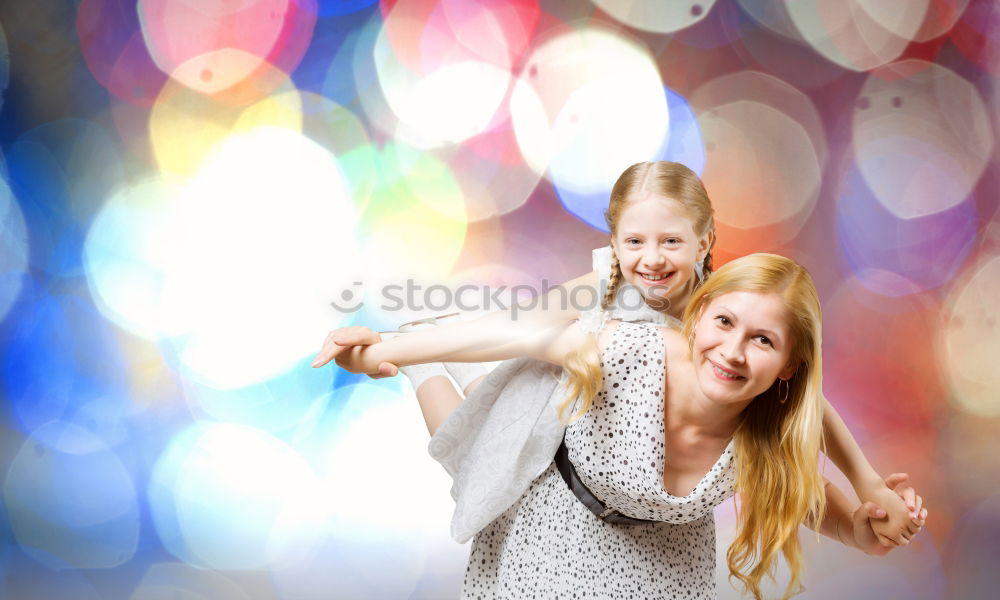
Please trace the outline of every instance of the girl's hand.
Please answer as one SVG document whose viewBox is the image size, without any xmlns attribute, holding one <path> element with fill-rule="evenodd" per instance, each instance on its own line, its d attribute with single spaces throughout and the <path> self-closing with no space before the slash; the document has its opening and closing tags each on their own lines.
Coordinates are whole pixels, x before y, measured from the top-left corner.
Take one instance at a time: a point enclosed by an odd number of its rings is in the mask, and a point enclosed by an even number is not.
<svg viewBox="0 0 1000 600">
<path fill-rule="evenodd" d="M 838 523 L 838 535 L 845 544 L 852 545 L 869 555 L 884 556 L 898 546 L 894 544 L 886 545 L 875 531 L 875 524 L 886 517 L 886 512 L 871 502 L 866 502 L 853 513 L 851 520 L 851 531 L 852 539 L 848 540 L 843 537 L 848 526 Z M 919 508 L 917 518 L 914 522 L 914 532 L 904 539 L 903 545 L 909 544 L 909 539 L 919 531 L 926 521 L 927 513 L 926 508 Z"/>
<path fill-rule="evenodd" d="M 911 487 L 901 485 L 910 477 L 904 473 L 894 473 L 885 478 L 884 482 L 867 492 L 862 499 L 882 509 L 883 516 L 871 521 L 871 528 L 881 544 L 888 548 L 909 544 L 908 540 L 918 531 L 923 499 Z"/>
<path fill-rule="evenodd" d="M 338 365 L 352 372 L 361 372 L 353 369 L 360 368 L 358 352 L 351 352 L 356 347 L 362 347 L 382 342 L 378 333 L 364 326 L 354 326 L 336 329 L 328 333 L 321 350 L 314 359 L 311 366 L 317 368 L 325 365 L 332 360 L 337 360 Z M 373 379 L 395 376 L 398 371 L 397 367 L 389 363 L 381 363 L 378 367 L 377 373 L 368 374 Z"/>
</svg>

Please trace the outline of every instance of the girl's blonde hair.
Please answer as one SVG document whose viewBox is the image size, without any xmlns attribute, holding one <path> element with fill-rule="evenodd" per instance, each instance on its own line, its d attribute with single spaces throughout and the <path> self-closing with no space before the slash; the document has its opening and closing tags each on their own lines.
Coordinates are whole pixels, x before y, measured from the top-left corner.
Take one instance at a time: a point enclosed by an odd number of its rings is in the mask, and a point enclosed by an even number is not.
<svg viewBox="0 0 1000 600">
<path fill-rule="evenodd" d="M 709 197 L 701 180 L 692 170 L 680 163 L 661 161 L 636 163 L 622 173 L 613 187 L 605 217 L 612 238 L 616 237 L 621 213 L 631 200 L 653 194 L 667 198 L 677 203 L 686 211 L 693 223 L 693 229 L 699 237 L 711 232 L 714 244 L 714 213 Z M 570 420 L 580 417 L 591 407 L 593 397 L 598 393 L 601 377 L 600 358 L 596 336 L 591 335 L 586 342 L 568 356 L 565 367 L 571 375 L 569 381 L 569 394 L 559 407 L 560 415 L 564 414 L 579 397 L 581 404 Z M 602 300 L 601 308 L 606 311 L 616 297 L 623 278 L 617 255 L 613 253 L 610 278 L 606 292 Z M 712 249 L 710 245 L 703 263 L 703 271 L 706 278 L 712 271 Z"/>
<path fill-rule="evenodd" d="M 779 380 L 747 406 L 734 433 L 737 502 L 737 536 L 726 554 L 731 576 L 738 579 L 757 598 L 761 597 L 760 583 L 765 574 L 772 575 L 779 551 L 784 555 L 792 575 L 785 597 L 797 588 L 802 565 L 798 528 L 807 518 L 818 524 L 825 511 L 824 481 L 819 471 L 818 457 L 822 444 L 822 420 L 823 416 L 821 338 L 822 317 L 818 293 L 807 270 L 788 258 L 771 254 L 753 254 L 729 262 L 697 289 L 687 305 L 684 315 L 684 333 L 693 345 L 695 325 L 702 312 L 716 298 L 732 292 L 743 291 L 776 294 L 782 299 L 788 314 L 791 339 L 791 365 L 795 366 L 794 375 L 785 384 Z"/>
</svg>

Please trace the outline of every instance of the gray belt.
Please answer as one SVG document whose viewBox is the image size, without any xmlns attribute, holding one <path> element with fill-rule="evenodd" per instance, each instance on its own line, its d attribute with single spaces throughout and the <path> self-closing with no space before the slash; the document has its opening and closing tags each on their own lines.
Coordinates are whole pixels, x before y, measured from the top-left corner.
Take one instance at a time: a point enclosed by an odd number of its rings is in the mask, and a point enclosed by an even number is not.
<svg viewBox="0 0 1000 600">
<path fill-rule="evenodd" d="M 658 521 L 639 519 L 626 516 L 613 509 L 606 507 L 583 483 L 579 478 L 569 458 L 565 442 L 563 440 L 556 452 L 554 461 L 562 477 L 576 497 L 592 512 L 599 518 L 608 523 L 635 525 L 654 523 Z"/>
</svg>

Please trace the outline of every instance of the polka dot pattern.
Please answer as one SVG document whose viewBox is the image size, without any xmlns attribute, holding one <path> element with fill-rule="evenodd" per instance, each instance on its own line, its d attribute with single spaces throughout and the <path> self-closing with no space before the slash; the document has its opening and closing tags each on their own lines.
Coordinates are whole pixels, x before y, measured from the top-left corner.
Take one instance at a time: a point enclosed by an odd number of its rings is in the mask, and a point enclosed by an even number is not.
<svg viewBox="0 0 1000 600">
<path fill-rule="evenodd" d="M 664 460 L 663 385 L 665 371 L 664 340 L 656 325 L 645 323 L 619 323 L 602 355 L 603 387 L 589 413 L 568 427 L 565 438 L 571 461 L 587 487 L 609 507 L 632 517 L 661 521 L 642 525 L 609 524 L 599 519 L 572 494 L 553 464 L 534 480 L 522 498 L 481 531 L 474 540 L 463 586 L 463 599 L 524 598 L 715 598 L 715 533 L 712 509 L 732 494 L 735 479 L 731 444 L 688 497 L 671 496 L 661 482 Z"/>
</svg>

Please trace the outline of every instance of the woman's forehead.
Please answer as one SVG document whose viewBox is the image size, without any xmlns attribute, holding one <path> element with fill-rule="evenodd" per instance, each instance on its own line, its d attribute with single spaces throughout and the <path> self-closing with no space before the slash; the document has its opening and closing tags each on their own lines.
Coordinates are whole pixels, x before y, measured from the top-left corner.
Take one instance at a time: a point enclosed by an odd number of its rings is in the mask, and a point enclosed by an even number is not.
<svg viewBox="0 0 1000 600">
<path fill-rule="evenodd" d="M 774 292 L 760 291 L 732 291 L 718 296 L 711 300 L 707 308 L 714 311 L 723 310 L 728 311 L 745 325 L 757 328 L 780 329 L 780 333 L 788 331 L 791 316 L 785 302 L 780 295 Z"/>
</svg>

